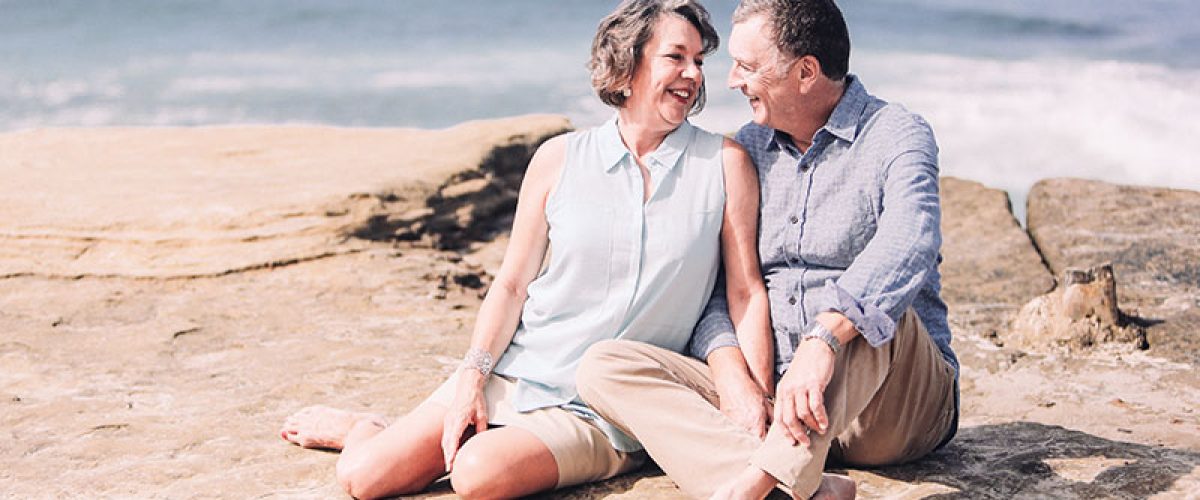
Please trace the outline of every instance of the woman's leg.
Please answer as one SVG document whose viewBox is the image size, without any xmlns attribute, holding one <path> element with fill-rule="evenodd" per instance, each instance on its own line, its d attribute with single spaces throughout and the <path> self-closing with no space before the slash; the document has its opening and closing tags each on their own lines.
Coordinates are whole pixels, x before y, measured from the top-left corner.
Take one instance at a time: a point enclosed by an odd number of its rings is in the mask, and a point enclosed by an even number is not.
<svg viewBox="0 0 1200 500">
<path fill-rule="evenodd" d="M 383 430 L 368 423 L 359 423 L 347 435 L 336 468 L 338 481 L 351 496 L 361 499 L 385 497 L 413 493 L 423 490 L 446 472 L 440 442 L 446 407 L 428 401 Z"/>
<path fill-rule="evenodd" d="M 451 475 L 451 484 L 456 493 L 465 498 L 509 498 L 522 496 L 555 488 L 558 482 L 559 474 L 557 463 L 549 448 L 531 432 L 520 428 L 510 426 L 492 429 L 474 436 L 466 442 L 456 457 Z"/>
</svg>

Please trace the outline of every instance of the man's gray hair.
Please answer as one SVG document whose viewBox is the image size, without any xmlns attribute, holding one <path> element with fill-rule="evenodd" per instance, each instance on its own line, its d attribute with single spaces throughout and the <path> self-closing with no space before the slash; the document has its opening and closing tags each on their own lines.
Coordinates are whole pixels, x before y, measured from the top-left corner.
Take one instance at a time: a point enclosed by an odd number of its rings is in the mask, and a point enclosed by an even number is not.
<svg viewBox="0 0 1200 500">
<path fill-rule="evenodd" d="M 785 66 L 804 56 L 811 55 L 817 59 L 825 76 L 834 80 L 842 80 L 848 72 L 850 48 L 848 29 L 841 11 L 833 0 L 741 0 L 733 15 L 733 23 L 737 24 L 760 15 L 765 16 L 770 35 L 779 55 L 778 65 Z"/>
<path fill-rule="evenodd" d="M 632 82 L 633 74 L 642 58 L 645 44 L 651 39 L 657 21 L 664 15 L 677 15 L 690 23 L 700 34 L 702 42 L 702 53 L 708 55 L 719 47 L 719 36 L 711 23 L 709 14 L 706 9 L 694 0 L 626 0 L 601 21 L 593 41 L 589 66 L 593 89 L 605 104 L 618 108 L 625 104 L 626 98 L 623 92 Z M 705 87 L 701 85 L 690 114 L 698 113 L 704 106 L 706 101 Z"/>
</svg>

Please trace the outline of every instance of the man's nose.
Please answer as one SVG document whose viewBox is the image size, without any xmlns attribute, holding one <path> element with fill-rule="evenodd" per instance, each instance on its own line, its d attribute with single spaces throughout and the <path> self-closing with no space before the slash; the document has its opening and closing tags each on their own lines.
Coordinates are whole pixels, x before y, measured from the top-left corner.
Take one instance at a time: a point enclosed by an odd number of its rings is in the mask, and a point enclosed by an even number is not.
<svg viewBox="0 0 1200 500">
<path fill-rule="evenodd" d="M 744 80 L 736 64 L 730 68 L 727 80 L 727 86 L 732 89 L 740 88 L 744 86 Z"/>
</svg>

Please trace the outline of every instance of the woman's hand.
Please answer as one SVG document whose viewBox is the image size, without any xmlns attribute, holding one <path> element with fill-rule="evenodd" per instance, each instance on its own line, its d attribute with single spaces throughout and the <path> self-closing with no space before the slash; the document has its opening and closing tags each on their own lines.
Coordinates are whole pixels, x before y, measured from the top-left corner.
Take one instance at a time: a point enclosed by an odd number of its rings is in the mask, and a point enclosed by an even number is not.
<svg viewBox="0 0 1200 500">
<path fill-rule="evenodd" d="M 487 429 L 488 421 L 487 407 L 483 389 L 486 377 L 476 370 L 469 368 L 460 369 L 455 398 L 444 418 L 441 442 L 446 470 L 451 471 L 458 450 L 465 441 L 471 435 L 480 433 Z"/>
<path fill-rule="evenodd" d="M 710 353 L 707 361 L 712 372 L 714 384 L 719 400 L 719 410 L 735 423 L 759 439 L 764 437 L 771 418 L 771 406 L 767 396 L 747 371 L 746 364 L 739 348 L 735 346 L 728 346 L 717 349 Z"/>
<path fill-rule="evenodd" d="M 749 376 L 737 377 L 727 376 L 714 380 L 719 399 L 719 405 L 720 411 L 735 423 L 759 439 L 764 438 L 772 413 L 771 405 L 768 399 Z"/>
</svg>

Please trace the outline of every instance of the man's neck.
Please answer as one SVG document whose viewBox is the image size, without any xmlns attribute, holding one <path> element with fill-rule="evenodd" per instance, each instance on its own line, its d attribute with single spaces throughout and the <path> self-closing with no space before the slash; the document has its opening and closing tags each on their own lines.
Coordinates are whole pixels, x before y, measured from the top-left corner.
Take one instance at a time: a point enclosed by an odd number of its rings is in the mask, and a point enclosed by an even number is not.
<svg viewBox="0 0 1200 500">
<path fill-rule="evenodd" d="M 794 144 L 801 153 L 805 153 L 812 144 L 815 134 L 826 124 L 842 98 L 848 85 L 848 79 L 844 78 L 839 81 L 825 80 L 814 88 L 811 98 L 812 105 L 805 108 L 811 110 L 795 121 L 795 126 L 777 129 L 790 137 Z"/>
</svg>

